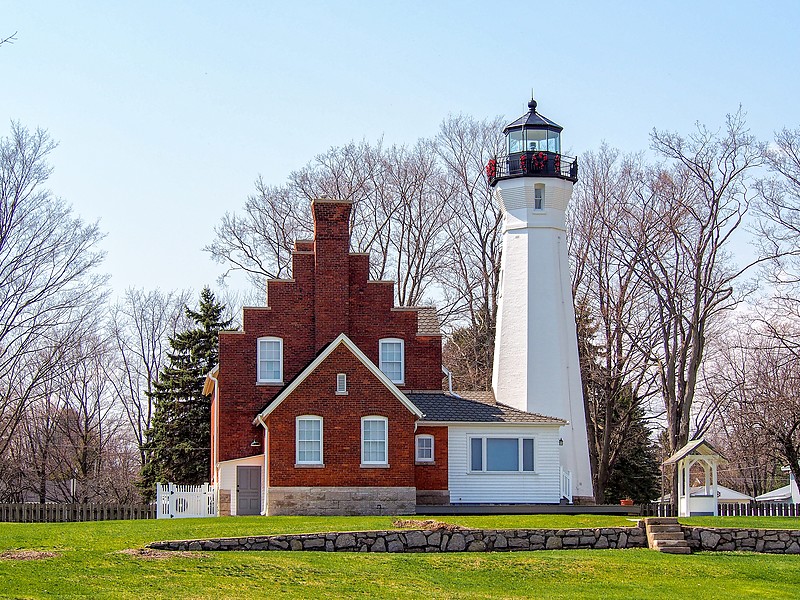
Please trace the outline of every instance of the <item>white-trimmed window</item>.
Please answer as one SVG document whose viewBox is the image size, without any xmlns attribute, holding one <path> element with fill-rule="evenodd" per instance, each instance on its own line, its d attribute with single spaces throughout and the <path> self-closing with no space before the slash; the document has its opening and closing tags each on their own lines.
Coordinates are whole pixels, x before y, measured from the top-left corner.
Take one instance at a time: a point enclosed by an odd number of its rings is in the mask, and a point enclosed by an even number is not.
<svg viewBox="0 0 800 600">
<path fill-rule="evenodd" d="M 544 210 L 544 185 L 540 184 L 536 184 L 534 188 L 534 210 Z"/>
<path fill-rule="evenodd" d="M 258 339 L 257 356 L 257 366 L 258 374 L 257 381 L 260 383 L 283 383 L 283 339 L 276 337 L 263 337 Z"/>
<path fill-rule="evenodd" d="M 404 340 L 395 338 L 380 339 L 379 346 L 379 369 L 394 383 L 400 384 L 404 383 Z"/>
<path fill-rule="evenodd" d="M 367 465 L 384 465 L 388 464 L 388 418 L 380 416 L 369 416 L 361 418 L 361 448 L 362 464 Z"/>
<path fill-rule="evenodd" d="M 534 439 L 527 437 L 469 436 L 469 471 L 474 472 L 534 472 L 535 468 L 534 457 Z"/>
<path fill-rule="evenodd" d="M 312 415 L 304 415 L 296 417 L 296 464 L 323 464 L 323 417 Z"/>
<path fill-rule="evenodd" d="M 347 375 L 344 373 L 338 373 L 336 381 L 336 395 L 348 395 L 347 384 Z"/>
<path fill-rule="evenodd" d="M 434 439 L 433 435 L 425 434 L 416 435 L 416 462 L 434 462 Z"/>
</svg>

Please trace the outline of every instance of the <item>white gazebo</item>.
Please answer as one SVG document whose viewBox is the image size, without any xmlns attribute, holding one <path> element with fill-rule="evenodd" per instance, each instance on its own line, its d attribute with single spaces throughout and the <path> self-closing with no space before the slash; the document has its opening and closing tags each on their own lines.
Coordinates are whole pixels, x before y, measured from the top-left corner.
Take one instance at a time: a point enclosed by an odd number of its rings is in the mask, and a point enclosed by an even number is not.
<svg viewBox="0 0 800 600">
<path fill-rule="evenodd" d="M 678 472 L 678 516 L 718 516 L 718 498 L 719 488 L 717 478 L 717 466 L 727 462 L 721 454 L 702 438 L 691 441 L 666 460 L 663 465 L 670 465 L 675 464 Z M 703 468 L 704 478 L 699 490 L 691 487 L 691 468 L 697 464 Z"/>
</svg>

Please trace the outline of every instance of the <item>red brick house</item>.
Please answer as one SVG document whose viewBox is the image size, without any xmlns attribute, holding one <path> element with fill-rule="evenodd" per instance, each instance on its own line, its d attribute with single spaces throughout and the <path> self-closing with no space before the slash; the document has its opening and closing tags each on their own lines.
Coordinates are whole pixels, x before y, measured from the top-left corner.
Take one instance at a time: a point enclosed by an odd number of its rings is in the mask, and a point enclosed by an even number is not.
<svg viewBox="0 0 800 600">
<path fill-rule="evenodd" d="M 217 494 L 219 514 L 412 514 L 417 504 L 488 502 L 558 502 L 565 493 L 559 464 L 559 429 L 565 421 L 522 411 L 488 401 L 480 402 L 442 391 L 441 334 L 433 307 L 395 308 L 393 282 L 368 280 L 369 254 L 349 252 L 350 202 L 322 199 L 313 201 L 314 239 L 295 242 L 291 280 L 270 280 L 267 285 L 267 306 L 244 308 L 242 331 L 221 333 L 219 365 L 208 375 L 205 392 L 212 395 L 211 479 Z"/>
</svg>

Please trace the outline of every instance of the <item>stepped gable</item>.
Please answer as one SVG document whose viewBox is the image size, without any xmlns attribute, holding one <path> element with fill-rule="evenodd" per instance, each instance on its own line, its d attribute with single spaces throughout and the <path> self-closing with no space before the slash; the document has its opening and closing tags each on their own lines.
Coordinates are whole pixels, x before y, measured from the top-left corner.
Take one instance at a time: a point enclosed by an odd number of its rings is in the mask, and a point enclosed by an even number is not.
<svg viewBox="0 0 800 600">
<path fill-rule="evenodd" d="M 349 252 L 352 202 L 344 200 L 319 199 L 313 201 L 314 236 L 312 240 L 296 240 L 292 254 L 292 279 L 270 279 L 266 286 L 266 306 L 244 308 L 242 331 L 220 333 L 220 359 L 219 380 L 223 391 L 218 409 L 220 434 L 219 461 L 259 454 L 261 449 L 249 446 L 251 441 L 262 436 L 257 426 L 252 425 L 253 418 L 329 344 L 344 332 L 374 364 L 379 365 L 379 340 L 387 338 L 403 339 L 405 381 L 397 387 L 403 390 L 441 390 L 441 333 L 433 307 L 394 307 L 394 282 L 369 280 L 369 254 Z M 283 340 L 283 381 L 276 383 L 256 383 L 258 338 L 275 337 Z"/>
</svg>

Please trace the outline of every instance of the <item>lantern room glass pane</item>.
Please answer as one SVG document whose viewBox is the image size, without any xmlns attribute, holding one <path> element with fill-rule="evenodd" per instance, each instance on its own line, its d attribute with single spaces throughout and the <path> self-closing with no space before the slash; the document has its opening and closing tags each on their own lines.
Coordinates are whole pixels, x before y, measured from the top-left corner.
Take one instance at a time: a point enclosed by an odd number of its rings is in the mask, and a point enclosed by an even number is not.
<svg viewBox="0 0 800 600">
<path fill-rule="evenodd" d="M 508 137 L 508 153 L 519 153 L 523 151 L 523 134 L 522 130 L 518 130 L 509 132 Z"/>
<path fill-rule="evenodd" d="M 539 129 L 529 129 L 525 131 L 525 150 L 530 152 L 547 151 L 547 131 Z"/>
<path fill-rule="evenodd" d="M 556 153 L 560 153 L 560 133 L 552 131 L 548 131 L 547 146 L 548 151 Z"/>
</svg>

